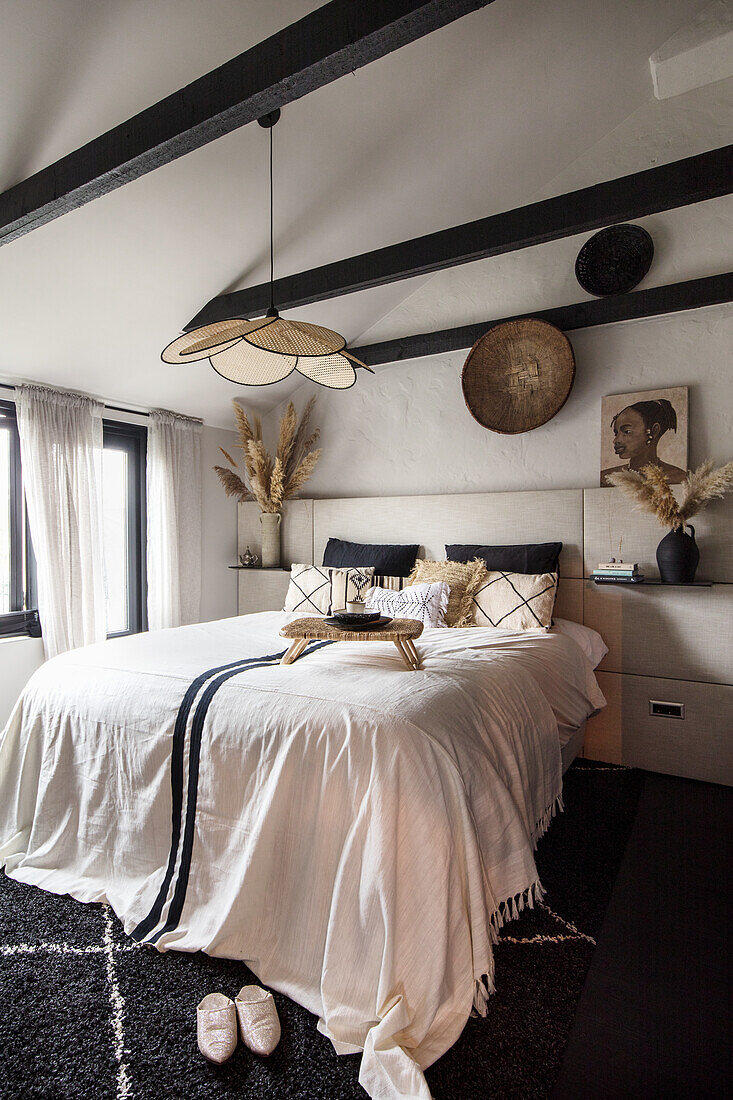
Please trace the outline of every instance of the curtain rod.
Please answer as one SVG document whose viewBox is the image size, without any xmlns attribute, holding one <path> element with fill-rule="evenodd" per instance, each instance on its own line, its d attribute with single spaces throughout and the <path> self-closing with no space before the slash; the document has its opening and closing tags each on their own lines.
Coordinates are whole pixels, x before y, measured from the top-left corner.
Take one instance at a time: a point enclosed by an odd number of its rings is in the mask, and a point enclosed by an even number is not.
<svg viewBox="0 0 733 1100">
<path fill-rule="evenodd" d="M 103 403 L 103 407 L 111 411 L 116 411 L 144 417 L 149 417 L 150 413 L 120 406 Z M 15 390 L 16 386 L 9 384 L 0 382 L 0 388 L 10 390 Z"/>
</svg>

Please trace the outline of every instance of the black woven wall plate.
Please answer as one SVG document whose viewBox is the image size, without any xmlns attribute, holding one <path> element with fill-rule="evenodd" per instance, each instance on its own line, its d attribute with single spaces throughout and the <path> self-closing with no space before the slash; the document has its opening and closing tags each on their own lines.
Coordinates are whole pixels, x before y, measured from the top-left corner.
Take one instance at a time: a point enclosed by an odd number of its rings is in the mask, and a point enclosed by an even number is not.
<svg viewBox="0 0 733 1100">
<path fill-rule="evenodd" d="M 630 292 L 644 277 L 650 268 L 654 253 L 653 240 L 647 231 L 640 226 L 629 224 L 620 224 L 601 230 L 584 243 L 577 257 L 574 272 L 579 283 L 587 292 L 597 296 L 603 296 Z"/>
</svg>

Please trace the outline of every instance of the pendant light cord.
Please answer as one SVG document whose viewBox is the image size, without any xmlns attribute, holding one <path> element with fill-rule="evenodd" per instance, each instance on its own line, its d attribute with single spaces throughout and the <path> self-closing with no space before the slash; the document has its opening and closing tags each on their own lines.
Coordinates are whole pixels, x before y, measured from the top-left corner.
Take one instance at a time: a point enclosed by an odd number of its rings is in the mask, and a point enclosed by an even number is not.
<svg viewBox="0 0 733 1100">
<path fill-rule="evenodd" d="M 273 132 L 274 126 L 270 126 L 269 130 L 270 144 L 270 161 L 269 165 L 270 185 L 270 309 L 274 312 L 274 219 L 273 180 Z"/>
</svg>

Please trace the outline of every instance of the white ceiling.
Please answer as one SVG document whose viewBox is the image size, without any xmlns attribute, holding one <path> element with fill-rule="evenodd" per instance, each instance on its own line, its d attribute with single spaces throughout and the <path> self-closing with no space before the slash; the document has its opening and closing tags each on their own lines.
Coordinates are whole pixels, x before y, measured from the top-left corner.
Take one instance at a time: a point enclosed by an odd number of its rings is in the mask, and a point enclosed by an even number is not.
<svg viewBox="0 0 733 1100">
<path fill-rule="evenodd" d="M 509 208 L 551 194 L 718 144 L 720 125 L 686 139 L 680 153 L 672 139 L 651 151 L 638 141 L 628 167 L 589 169 L 582 157 L 654 104 L 648 56 L 702 8 L 700 0 L 496 0 L 492 5 L 287 107 L 275 132 L 276 212 L 276 275 L 293 272 Z M 205 362 L 172 368 L 159 361 L 160 351 L 211 296 L 267 276 L 267 133 L 254 123 L 0 248 L 0 377 L 25 378 L 85 390 L 114 403 L 166 407 L 228 426 L 231 399 L 242 390 L 218 377 Z M 302 0 L 207 0 L 0 0 L 0 103 L 0 190 L 13 184 L 320 5 Z M 424 327 L 442 327 L 446 318 L 429 304 L 445 301 L 446 280 L 456 277 L 463 292 L 451 295 L 450 323 L 467 323 L 486 301 L 486 272 L 471 264 L 431 279 L 411 280 L 297 310 L 291 314 L 336 327 L 354 344 L 366 333 L 393 332 L 403 302 L 419 300 L 420 310 L 404 309 L 404 324 L 420 316 Z M 269 407 L 289 391 L 287 385 L 246 392 L 248 404 Z M 470 292 L 474 266 L 478 299 Z"/>
</svg>

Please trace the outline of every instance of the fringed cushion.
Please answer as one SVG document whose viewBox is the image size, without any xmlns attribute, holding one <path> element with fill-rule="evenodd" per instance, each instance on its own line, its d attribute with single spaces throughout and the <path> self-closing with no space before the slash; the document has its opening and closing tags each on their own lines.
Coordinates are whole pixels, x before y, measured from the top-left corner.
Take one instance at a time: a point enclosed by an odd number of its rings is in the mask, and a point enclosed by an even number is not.
<svg viewBox="0 0 733 1100">
<path fill-rule="evenodd" d="M 479 560 L 464 564 L 448 561 L 418 560 L 408 579 L 410 585 L 440 581 L 447 583 L 451 589 L 446 617 L 446 625 L 450 627 L 470 626 L 472 622 L 472 598 L 478 589 L 485 574 L 485 568 L 483 562 Z"/>
<path fill-rule="evenodd" d="M 535 629 L 548 630 L 552 624 L 552 616 L 558 581 L 558 573 L 527 574 L 494 571 L 486 573 L 472 599 L 474 625 L 521 631 Z"/>
<path fill-rule="evenodd" d="M 317 614 L 328 615 L 345 608 L 346 603 L 363 600 L 365 591 L 372 585 L 373 569 L 369 567 L 343 569 L 294 563 L 291 567 L 291 576 L 283 610 L 287 612 L 299 612 L 310 615 Z"/>
<path fill-rule="evenodd" d="M 366 608 L 371 611 L 377 611 L 386 616 L 419 620 L 426 627 L 446 627 L 445 617 L 449 602 L 450 588 L 444 581 L 411 585 L 399 591 L 391 590 L 381 587 L 372 587 L 366 592 L 365 599 Z"/>
</svg>

